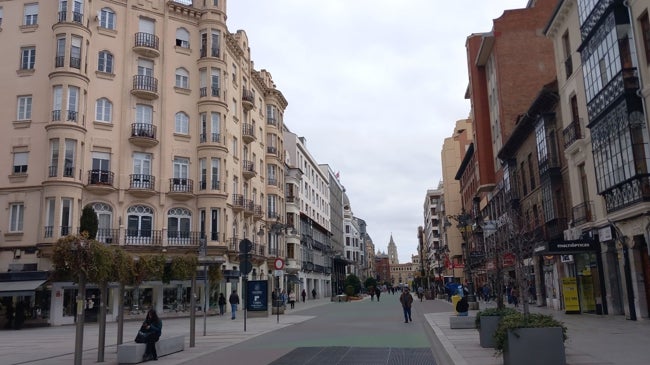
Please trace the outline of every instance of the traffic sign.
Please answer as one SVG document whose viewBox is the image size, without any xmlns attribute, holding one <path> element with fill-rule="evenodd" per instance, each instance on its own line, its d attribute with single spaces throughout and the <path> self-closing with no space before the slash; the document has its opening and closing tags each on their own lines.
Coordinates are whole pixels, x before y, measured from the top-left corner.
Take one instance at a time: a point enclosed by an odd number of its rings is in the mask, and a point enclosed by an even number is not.
<svg viewBox="0 0 650 365">
<path fill-rule="evenodd" d="M 240 268 L 242 275 L 248 275 L 252 270 L 252 263 L 249 261 L 242 261 L 244 262 L 240 262 Z"/>
<path fill-rule="evenodd" d="M 284 263 L 283 259 L 279 258 L 276 258 L 274 262 L 274 268 L 277 270 L 282 270 L 284 267 Z"/>
<path fill-rule="evenodd" d="M 253 244 L 249 239 L 244 239 L 240 241 L 239 246 L 239 251 L 242 253 L 248 253 L 252 250 Z"/>
</svg>

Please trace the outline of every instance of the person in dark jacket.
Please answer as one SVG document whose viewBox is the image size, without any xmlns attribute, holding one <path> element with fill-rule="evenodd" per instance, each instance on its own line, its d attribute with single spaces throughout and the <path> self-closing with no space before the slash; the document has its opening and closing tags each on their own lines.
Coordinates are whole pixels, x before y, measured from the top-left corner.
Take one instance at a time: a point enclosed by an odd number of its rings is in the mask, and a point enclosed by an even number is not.
<svg viewBox="0 0 650 365">
<path fill-rule="evenodd" d="M 468 316 L 469 305 L 468 302 L 467 296 L 465 295 L 458 301 L 455 308 L 458 313 L 458 316 Z"/>
<path fill-rule="evenodd" d="M 146 348 L 145 352 L 143 356 L 143 361 L 154 360 L 158 360 L 157 355 L 155 343 L 159 340 L 162 330 L 162 320 L 158 317 L 157 313 L 154 309 L 150 309 L 147 314 L 147 316 L 141 328 L 141 331 L 149 333 L 147 337 L 146 344 Z"/>
<path fill-rule="evenodd" d="M 402 305 L 404 315 L 405 323 L 412 322 L 411 309 L 412 304 L 413 302 L 413 298 L 409 291 L 408 287 L 407 287 L 405 288 L 404 288 L 403 292 L 400 296 L 399 300 Z"/>
<path fill-rule="evenodd" d="M 224 294 L 222 293 L 220 293 L 218 298 L 219 312 L 220 315 L 224 315 L 225 311 L 226 300 Z"/>
<path fill-rule="evenodd" d="M 239 306 L 240 301 L 236 290 L 235 288 L 229 298 L 229 303 L 231 304 L 231 308 L 232 314 L 231 319 L 234 320 L 236 319 L 236 313 L 238 304 Z"/>
</svg>

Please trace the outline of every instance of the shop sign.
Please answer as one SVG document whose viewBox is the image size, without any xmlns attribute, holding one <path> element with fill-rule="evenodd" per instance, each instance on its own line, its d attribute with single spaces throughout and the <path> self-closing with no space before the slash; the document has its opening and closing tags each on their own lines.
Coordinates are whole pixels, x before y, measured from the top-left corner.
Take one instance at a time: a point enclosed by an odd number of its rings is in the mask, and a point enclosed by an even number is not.
<svg viewBox="0 0 650 365">
<path fill-rule="evenodd" d="M 597 251 L 598 247 L 598 242 L 592 239 L 580 239 L 578 240 L 572 240 L 552 241 L 548 242 L 548 253 L 557 254 L 566 254 L 575 253 L 590 252 Z"/>
<path fill-rule="evenodd" d="M 503 261 L 503 266 L 506 267 L 514 266 L 515 262 L 515 255 L 512 253 L 505 253 L 502 259 Z"/>
<path fill-rule="evenodd" d="M 565 305 L 565 309 L 566 313 L 579 313 L 580 309 L 578 293 L 577 282 L 575 277 L 566 277 L 562 279 L 562 283 Z"/>
<path fill-rule="evenodd" d="M 599 240 L 601 242 L 609 241 L 613 239 L 611 226 L 608 226 L 601 228 L 598 230 Z"/>
</svg>

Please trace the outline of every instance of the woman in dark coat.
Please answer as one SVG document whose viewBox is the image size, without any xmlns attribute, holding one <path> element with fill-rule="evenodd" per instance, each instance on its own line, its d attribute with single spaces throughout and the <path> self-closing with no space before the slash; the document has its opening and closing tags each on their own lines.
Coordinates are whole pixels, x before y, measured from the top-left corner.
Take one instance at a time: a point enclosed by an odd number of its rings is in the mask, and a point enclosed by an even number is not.
<svg viewBox="0 0 650 365">
<path fill-rule="evenodd" d="M 147 337 L 145 354 L 143 356 L 143 361 L 153 360 L 157 360 L 157 354 L 155 344 L 159 339 L 161 335 L 162 329 L 162 322 L 154 309 L 150 309 L 147 314 L 147 316 L 142 326 L 141 330 L 150 333 Z"/>
</svg>

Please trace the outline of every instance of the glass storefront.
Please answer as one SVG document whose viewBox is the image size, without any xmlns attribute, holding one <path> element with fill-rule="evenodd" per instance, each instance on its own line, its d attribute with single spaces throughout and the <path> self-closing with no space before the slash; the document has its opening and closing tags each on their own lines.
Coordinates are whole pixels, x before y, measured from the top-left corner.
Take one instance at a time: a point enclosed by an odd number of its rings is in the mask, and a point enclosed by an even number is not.
<svg viewBox="0 0 650 365">
<path fill-rule="evenodd" d="M 601 291 L 600 274 L 595 253 L 580 253 L 574 255 L 576 275 L 578 286 L 578 295 L 581 313 L 595 313 L 602 314 Z"/>
</svg>

